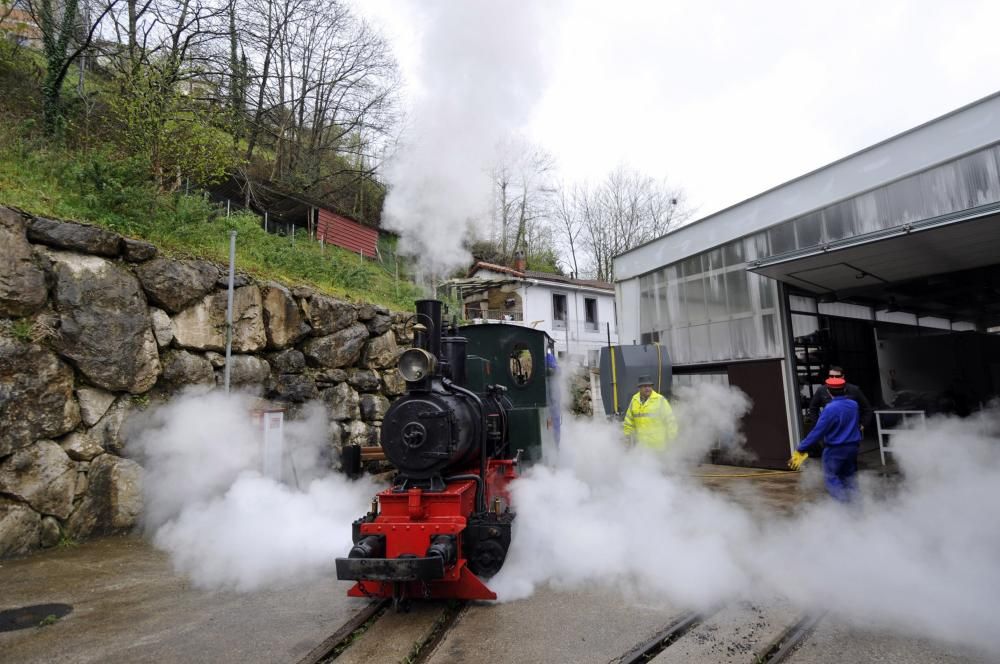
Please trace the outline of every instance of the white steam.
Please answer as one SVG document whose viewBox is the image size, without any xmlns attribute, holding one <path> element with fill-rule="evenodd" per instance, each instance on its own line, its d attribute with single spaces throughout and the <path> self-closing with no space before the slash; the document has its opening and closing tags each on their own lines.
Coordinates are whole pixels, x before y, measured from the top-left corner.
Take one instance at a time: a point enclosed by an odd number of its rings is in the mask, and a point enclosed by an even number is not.
<svg viewBox="0 0 1000 664">
<path fill-rule="evenodd" d="M 739 598 L 785 596 L 804 609 L 829 610 L 845 620 L 974 646 L 1000 655 L 1000 633 L 995 629 L 1000 603 L 1000 521 L 995 505 L 1000 501 L 1000 458 L 996 435 L 1000 430 L 1000 411 L 994 410 L 975 422 L 952 420 L 930 421 L 927 431 L 900 438 L 895 451 L 904 477 L 897 487 L 876 476 L 864 478 L 861 506 L 846 508 L 826 498 L 800 506 L 792 516 L 746 507 L 700 485 L 689 462 L 710 446 L 712 437 L 729 435 L 747 407 L 745 397 L 724 395 L 717 387 L 704 386 L 681 393 L 675 408 L 682 426 L 676 459 L 621 448 L 620 424 L 564 420 L 563 444 L 555 467 L 533 467 L 512 486 L 517 516 L 512 547 L 503 570 L 490 583 L 504 601 L 527 597 L 543 583 L 561 587 L 606 586 L 700 610 Z M 820 462 L 812 461 L 800 481 L 814 481 Z"/>
<path fill-rule="evenodd" d="M 498 144 L 527 123 L 534 105 L 540 97 L 546 77 L 543 28 L 552 24 L 553 3 L 522 3 L 515 7 L 488 0 L 445 1 L 433 0 L 415 4 L 420 21 L 421 47 L 409 129 L 386 171 L 389 188 L 383 216 L 386 227 L 401 232 L 401 252 L 421 257 L 421 269 L 438 273 L 455 268 L 469 260 L 463 243 L 488 222 L 491 193 L 490 167 Z"/>
<path fill-rule="evenodd" d="M 345 554 L 351 545 L 351 522 L 367 510 L 368 503 L 378 488 L 370 480 L 350 481 L 329 471 L 325 458 L 329 437 L 322 407 L 313 408 L 304 420 L 286 423 L 284 431 L 286 485 L 261 474 L 261 435 L 249 418 L 253 400 L 245 396 L 213 392 L 189 393 L 151 412 L 139 433 L 129 444 L 145 466 L 145 526 L 155 545 L 169 553 L 176 570 L 191 578 L 198 587 L 249 590 L 333 573 L 334 558 Z"/>
</svg>

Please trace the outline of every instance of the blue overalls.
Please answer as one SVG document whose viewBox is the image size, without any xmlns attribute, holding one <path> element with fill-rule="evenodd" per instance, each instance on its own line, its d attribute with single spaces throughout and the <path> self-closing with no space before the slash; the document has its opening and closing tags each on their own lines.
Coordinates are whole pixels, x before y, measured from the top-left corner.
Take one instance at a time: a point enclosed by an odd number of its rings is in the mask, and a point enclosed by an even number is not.
<svg viewBox="0 0 1000 664">
<path fill-rule="evenodd" d="M 824 439 L 825 445 L 822 456 L 822 463 L 827 491 L 835 499 L 841 502 L 849 502 L 857 489 L 856 475 L 857 469 L 857 460 L 862 434 L 859 424 L 859 408 L 857 402 L 845 396 L 833 397 L 829 404 L 823 409 L 814 428 L 798 446 L 797 450 L 802 452 Z"/>
</svg>

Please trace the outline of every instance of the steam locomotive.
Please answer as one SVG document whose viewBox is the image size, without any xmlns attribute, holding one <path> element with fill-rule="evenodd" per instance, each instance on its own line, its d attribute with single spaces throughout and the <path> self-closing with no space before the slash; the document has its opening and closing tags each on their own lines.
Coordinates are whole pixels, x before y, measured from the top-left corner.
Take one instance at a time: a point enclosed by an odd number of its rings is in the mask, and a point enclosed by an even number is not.
<svg viewBox="0 0 1000 664">
<path fill-rule="evenodd" d="M 413 346 L 399 357 L 398 370 L 406 382 L 406 393 L 391 405 L 383 420 L 380 443 L 385 457 L 398 471 L 392 486 L 374 497 L 370 511 L 353 523 L 353 546 L 347 557 L 336 559 L 337 579 L 356 581 L 349 596 L 391 598 L 398 609 L 410 598 L 497 599 L 482 579 L 491 577 L 501 569 L 508 551 L 515 514 L 511 509 L 507 485 L 518 476 L 520 464 L 538 460 L 545 437 L 551 437 L 550 392 L 546 359 L 553 341 L 544 332 L 507 323 L 442 327 L 442 302 L 435 300 L 416 301 Z"/>
</svg>

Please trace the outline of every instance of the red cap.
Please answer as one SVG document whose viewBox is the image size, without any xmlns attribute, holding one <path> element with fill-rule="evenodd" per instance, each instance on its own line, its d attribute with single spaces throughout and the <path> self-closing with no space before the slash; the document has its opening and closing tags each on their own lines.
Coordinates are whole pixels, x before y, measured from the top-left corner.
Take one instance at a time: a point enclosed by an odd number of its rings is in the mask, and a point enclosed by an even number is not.
<svg viewBox="0 0 1000 664">
<path fill-rule="evenodd" d="M 830 388 L 844 388 L 846 385 L 846 380 L 841 377 L 830 377 L 825 380 L 825 385 Z"/>
</svg>

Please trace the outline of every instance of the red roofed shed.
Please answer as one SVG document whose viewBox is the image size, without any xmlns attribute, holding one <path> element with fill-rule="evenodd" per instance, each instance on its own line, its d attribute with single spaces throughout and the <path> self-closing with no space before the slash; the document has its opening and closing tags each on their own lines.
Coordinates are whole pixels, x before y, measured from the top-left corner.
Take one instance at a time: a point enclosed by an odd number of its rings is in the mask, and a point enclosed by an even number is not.
<svg viewBox="0 0 1000 664">
<path fill-rule="evenodd" d="M 325 209 L 319 207 L 316 234 L 316 239 L 345 248 L 368 257 L 374 257 L 376 253 L 379 234 L 377 229 L 369 227 Z"/>
</svg>

